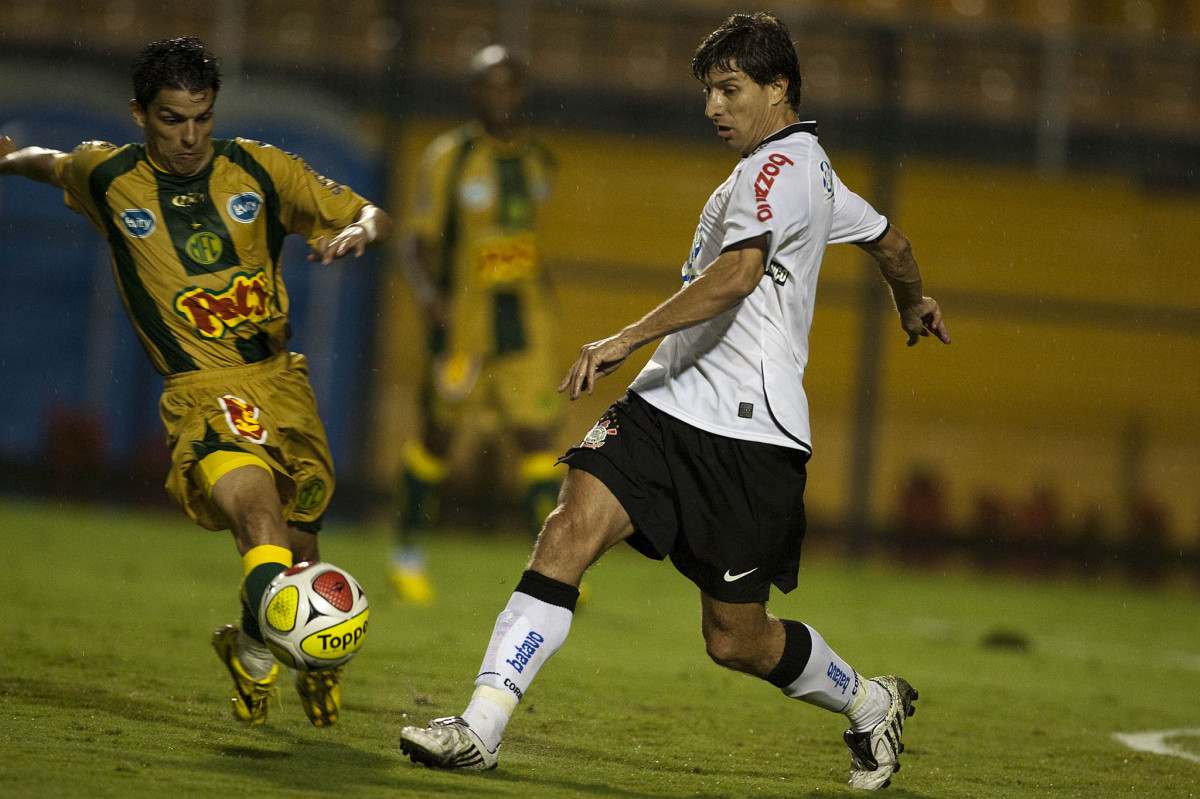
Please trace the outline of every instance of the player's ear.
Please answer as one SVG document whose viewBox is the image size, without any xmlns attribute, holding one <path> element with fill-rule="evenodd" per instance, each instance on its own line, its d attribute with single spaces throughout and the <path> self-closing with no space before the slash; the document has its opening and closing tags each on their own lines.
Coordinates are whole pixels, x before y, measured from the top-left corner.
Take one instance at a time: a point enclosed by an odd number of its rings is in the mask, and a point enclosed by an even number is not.
<svg viewBox="0 0 1200 799">
<path fill-rule="evenodd" d="M 139 127 L 144 129 L 146 121 L 146 116 L 145 111 L 135 98 L 129 101 L 129 109 L 135 122 Z"/>
<path fill-rule="evenodd" d="M 773 105 L 777 105 L 782 102 L 786 102 L 788 93 L 789 83 L 788 79 L 782 76 L 778 76 L 768 85 L 772 92 L 771 99 Z"/>
</svg>

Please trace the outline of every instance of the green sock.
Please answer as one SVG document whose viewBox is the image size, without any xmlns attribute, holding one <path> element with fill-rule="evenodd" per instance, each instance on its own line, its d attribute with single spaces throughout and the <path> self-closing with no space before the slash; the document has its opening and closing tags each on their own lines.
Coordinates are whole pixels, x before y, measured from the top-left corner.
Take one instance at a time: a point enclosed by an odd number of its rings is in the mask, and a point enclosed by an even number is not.
<svg viewBox="0 0 1200 799">
<path fill-rule="evenodd" d="M 279 574 L 287 570 L 289 566 L 276 562 L 267 562 L 254 567 L 244 580 L 242 591 L 242 629 L 253 639 L 259 642 L 263 641 L 259 620 L 259 611 L 264 593 L 272 580 Z"/>
</svg>

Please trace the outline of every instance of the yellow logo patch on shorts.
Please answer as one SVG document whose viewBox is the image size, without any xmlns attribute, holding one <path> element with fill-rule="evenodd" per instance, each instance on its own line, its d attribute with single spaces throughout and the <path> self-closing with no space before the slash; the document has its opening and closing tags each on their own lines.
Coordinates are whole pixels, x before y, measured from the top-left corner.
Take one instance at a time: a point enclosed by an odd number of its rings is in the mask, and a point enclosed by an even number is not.
<svg viewBox="0 0 1200 799">
<path fill-rule="evenodd" d="M 226 420 L 230 428 L 235 435 L 245 438 L 253 443 L 262 444 L 266 442 L 268 435 L 267 429 L 258 421 L 259 413 L 258 408 L 242 399 L 232 395 L 225 395 L 219 399 Z"/>
<path fill-rule="evenodd" d="M 318 506 L 323 502 L 327 494 L 327 488 L 325 482 L 319 479 L 313 479 L 306 482 L 297 489 L 296 507 L 301 510 L 309 510 Z"/>
</svg>

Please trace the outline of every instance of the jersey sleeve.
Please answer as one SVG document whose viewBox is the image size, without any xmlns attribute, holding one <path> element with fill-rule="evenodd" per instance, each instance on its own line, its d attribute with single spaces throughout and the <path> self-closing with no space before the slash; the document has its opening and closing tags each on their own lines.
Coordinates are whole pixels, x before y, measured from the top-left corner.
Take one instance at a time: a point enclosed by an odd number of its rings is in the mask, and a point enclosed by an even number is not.
<svg viewBox="0 0 1200 799">
<path fill-rule="evenodd" d="M 550 202 L 554 196 L 554 187 L 558 173 L 558 163 L 555 155 L 540 142 L 534 141 L 531 146 L 536 155 L 535 162 L 537 166 L 532 182 L 531 192 L 536 203 L 541 206 Z"/>
<path fill-rule="evenodd" d="M 371 203 L 351 189 L 321 175 L 306 164 L 302 158 L 266 144 L 238 139 L 238 143 L 265 168 L 275 184 L 275 189 L 280 201 L 280 218 L 287 232 L 301 234 L 312 246 L 321 236 L 332 237 L 354 221 L 360 211 Z"/>
<path fill-rule="evenodd" d="M 863 199 L 844 185 L 833 170 L 829 169 L 826 179 L 830 182 L 833 198 L 833 219 L 829 240 L 830 244 L 867 242 L 876 240 L 884 234 L 888 227 L 888 221 Z"/>
<path fill-rule="evenodd" d="M 55 166 L 56 177 L 64 192 L 64 202 L 72 210 L 86 217 L 93 226 L 103 231 L 103 218 L 91 195 L 90 180 L 94 169 L 113 155 L 119 148 L 111 143 L 99 141 L 88 141 L 80 144 L 70 153 L 56 161 Z"/>
<path fill-rule="evenodd" d="M 765 234 L 769 236 L 764 262 L 770 263 L 781 243 L 801 235 L 809 224 L 811 197 L 810 182 L 803 169 L 793 159 L 781 152 L 760 152 L 748 158 L 730 189 L 731 194 L 725 215 L 723 237 L 721 247 L 723 252 L 739 243 Z"/>
<path fill-rule="evenodd" d="M 423 153 L 417 168 L 415 180 L 412 186 L 404 226 L 406 232 L 424 241 L 437 241 L 443 232 L 449 201 L 448 186 L 457 137 L 453 134 L 446 134 L 433 141 Z"/>
</svg>

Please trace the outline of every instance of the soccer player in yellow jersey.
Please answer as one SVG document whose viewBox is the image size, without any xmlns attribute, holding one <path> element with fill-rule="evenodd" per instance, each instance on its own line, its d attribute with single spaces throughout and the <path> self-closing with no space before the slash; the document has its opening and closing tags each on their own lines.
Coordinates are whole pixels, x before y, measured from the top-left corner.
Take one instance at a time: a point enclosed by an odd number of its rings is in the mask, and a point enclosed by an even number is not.
<svg viewBox="0 0 1200 799">
<path fill-rule="evenodd" d="M 236 684 L 232 710 L 239 720 L 264 723 L 278 667 L 262 639 L 257 612 L 269 581 L 296 562 L 320 560 L 317 535 L 334 486 L 332 462 L 302 356 L 288 351 L 288 297 L 280 275 L 280 248 L 287 233 L 302 234 L 314 249 L 308 260 L 325 264 L 385 239 L 392 225 L 387 214 L 350 190 L 313 172 L 299 157 L 248 139 L 212 139 L 220 71 L 215 57 L 194 37 L 150 43 L 137 54 L 131 71 L 135 97 L 128 106 L 146 141 L 119 146 L 86 141 L 69 154 L 39 147 L 18 148 L 9 137 L 0 137 L 0 175 L 17 174 L 61 188 L 68 206 L 86 217 L 107 240 L 121 298 L 143 346 L 165 382 L 159 409 L 173 455 L 166 489 L 192 520 L 211 530 L 230 529 L 243 560 L 242 624 L 222 627 L 211 641 Z M 310 721 L 318 727 L 336 723 L 340 708 L 339 669 L 294 673 L 294 682 Z"/>
<path fill-rule="evenodd" d="M 492 410 L 520 455 L 519 474 L 532 533 L 556 503 L 559 484 L 553 447 L 559 416 L 553 347 L 556 326 L 551 292 L 539 250 L 536 219 L 549 193 L 555 165 L 549 153 L 520 123 L 525 97 L 523 68 L 502 46 L 495 45 L 482 49 L 471 62 L 470 91 L 477 118 L 437 138 L 425 152 L 404 240 L 404 262 L 429 323 L 430 362 L 423 391 L 424 430 L 405 447 L 399 493 L 398 532 L 391 573 L 393 585 L 404 598 L 419 604 L 429 601 L 433 592 L 425 573 L 420 538 L 435 517 L 453 434 L 467 418 Z"/>
</svg>

